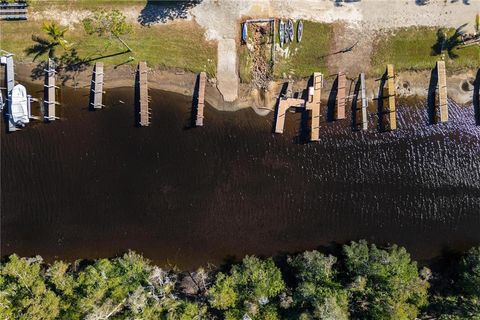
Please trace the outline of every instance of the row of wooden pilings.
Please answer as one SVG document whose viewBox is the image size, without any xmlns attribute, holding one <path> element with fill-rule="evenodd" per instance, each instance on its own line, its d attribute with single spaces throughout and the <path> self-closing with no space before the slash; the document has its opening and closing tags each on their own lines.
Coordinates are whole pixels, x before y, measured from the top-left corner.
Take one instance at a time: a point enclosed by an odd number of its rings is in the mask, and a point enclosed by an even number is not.
<svg viewBox="0 0 480 320">
<path fill-rule="evenodd" d="M 137 67 L 135 78 L 135 105 L 136 123 L 140 126 L 149 126 L 151 122 L 151 111 L 149 106 L 150 98 L 148 94 L 148 67 L 146 62 L 140 62 Z M 103 108 L 102 99 L 104 80 L 104 67 L 102 62 L 96 62 L 92 76 L 90 100 L 90 109 L 98 109 Z M 195 104 L 195 120 L 194 122 L 196 126 L 203 126 L 204 114 L 204 102 L 206 82 L 206 72 L 201 72 L 198 77 L 198 86 L 195 92 L 196 103 Z"/>
<path fill-rule="evenodd" d="M 310 112 L 310 140 L 315 141 L 319 140 L 321 105 L 321 91 L 323 87 L 323 73 L 315 72 L 311 79 L 311 84 L 307 89 L 307 98 L 293 98 L 291 92 L 291 83 L 289 82 L 285 93 L 278 101 L 275 120 L 275 133 L 283 133 L 286 113 L 288 109 L 292 107 L 300 108 L 304 112 Z M 346 118 L 346 109 L 347 101 L 352 98 L 352 127 L 364 130 L 368 130 L 368 99 L 366 89 L 365 74 L 361 73 L 357 79 L 352 79 L 355 83 L 355 89 L 353 95 L 347 96 L 346 92 L 347 84 L 347 78 L 345 72 L 339 72 L 336 76 L 336 86 L 333 88 L 336 99 L 333 114 L 333 120 L 341 120 Z M 388 63 L 384 75 L 379 79 L 380 83 L 380 93 L 378 97 L 373 100 L 377 100 L 380 127 L 382 131 L 397 130 L 396 92 L 394 66 Z M 446 81 L 446 70 L 444 61 L 438 61 L 436 65 L 436 89 L 435 118 L 440 122 L 448 122 L 447 86 Z"/>
</svg>

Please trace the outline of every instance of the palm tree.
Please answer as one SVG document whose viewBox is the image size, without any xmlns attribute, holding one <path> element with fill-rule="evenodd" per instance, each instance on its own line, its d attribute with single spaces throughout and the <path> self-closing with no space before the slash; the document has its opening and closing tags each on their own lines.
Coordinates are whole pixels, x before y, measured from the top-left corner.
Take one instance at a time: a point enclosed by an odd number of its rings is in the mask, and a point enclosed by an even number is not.
<svg viewBox="0 0 480 320">
<path fill-rule="evenodd" d="M 72 44 L 71 44 L 63 37 L 68 30 L 68 28 L 62 28 L 54 22 L 45 21 L 43 24 L 42 29 L 46 34 L 47 37 L 32 35 L 32 40 L 36 42 L 33 46 L 29 47 L 26 51 L 28 55 L 35 54 L 34 58 L 33 60 L 47 53 L 49 58 L 55 58 L 55 54 L 56 50 L 59 46 L 65 50 L 69 50 Z"/>
</svg>

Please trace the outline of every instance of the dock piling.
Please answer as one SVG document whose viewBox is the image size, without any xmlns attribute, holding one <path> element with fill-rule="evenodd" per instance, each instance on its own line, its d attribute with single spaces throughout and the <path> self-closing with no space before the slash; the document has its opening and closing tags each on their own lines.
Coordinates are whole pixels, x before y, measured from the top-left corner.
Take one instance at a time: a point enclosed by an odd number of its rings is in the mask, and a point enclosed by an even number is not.
<svg viewBox="0 0 480 320">
<path fill-rule="evenodd" d="M 366 94 L 365 74 L 361 73 L 360 76 L 361 94 L 361 98 L 362 108 L 361 106 L 362 112 L 362 130 L 367 130 L 368 128 L 368 120 L 367 115 L 368 101 L 366 95 Z"/>
<path fill-rule="evenodd" d="M 446 72 L 445 61 L 437 61 L 437 77 L 438 81 L 437 88 L 438 102 L 438 106 L 440 117 L 440 122 L 448 122 L 448 110 L 447 91 L 446 76 Z"/>
<path fill-rule="evenodd" d="M 147 78 L 148 68 L 146 62 L 139 62 L 137 69 L 136 78 L 136 102 L 138 106 L 137 110 L 138 114 L 138 124 L 141 126 L 148 126 L 150 123 L 150 111 L 149 106 L 148 85 Z"/>
<path fill-rule="evenodd" d="M 47 122 L 56 120 L 59 117 L 56 117 L 56 105 L 59 104 L 56 100 L 56 93 L 55 74 L 56 76 L 55 64 L 53 60 L 49 58 L 47 68 L 45 71 L 44 94 L 44 99 L 43 103 L 44 107 L 44 120 Z"/>
<path fill-rule="evenodd" d="M 102 103 L 103 92 L 104 78 L 104 67 L 103 62 L 97 62 L 94 67 L 92 75 L 91 86 L 91 99 L 90 106 L 92 110 L 100 109 L 104 106 Z"/>
<path fill-rule="evenodd" d="M 205 96 L 206 78 L 206 72 L 201 72 L 199 76 L 198 96 L 197 101 L 196 116 L 196 120 L 195 125 L 198 126 L 203 126 L 204 116 L 204 100 Z"/>
<path fill-rule="evenodd" d="M 346 74 L 343 72 L 339 72 L 337 78 L 337 88 L 336 107 L 334 115 L 335 120 L 345 119 L 346 93 Z"/>
</svg>

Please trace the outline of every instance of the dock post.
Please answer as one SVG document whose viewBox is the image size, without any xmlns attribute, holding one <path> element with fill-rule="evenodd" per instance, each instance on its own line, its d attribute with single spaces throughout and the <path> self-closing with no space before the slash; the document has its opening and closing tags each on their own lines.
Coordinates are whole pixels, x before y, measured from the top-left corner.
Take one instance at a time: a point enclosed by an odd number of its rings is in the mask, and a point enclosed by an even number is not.
<svg viewBox="0 0 480 320">
<path fill-rule="evenodd" d="M 92 73 L 90 103 L 90 109 L 94 110 L 97 109 L 101 109 L 104 105 L 102 104 L 104 77 L 104 67 L 103 62 L 97 62 L 94 67 L 93 73 Z"/>
<path fill-rule="evenodd" d="M 346 74 L 343 72 L 339 72 L 337 78 L 337 90 L 336 109 L 334 115 L 334 119 L 336 120 L 345 119 L 345 110 L 346 100 L 345 96 L 346 88 Z"/>
<path fill-rule="evenodd" d="M 57 105 L 56 98 L 55 92 L 56 94 L 55 75 L 56 75 L 55 64 L 53 60 L 49 58 L 47 68 L 45 71 L 44 96 L 44 102 L 43 100 L 44 108 L 44 120 L 47 122 L 56 120 L 59 117 L 56 117 L 55 109 L 56 103 Z"/>
<path fill-rule="evenodd" d="M 368 128 L 368 119 L 367 115 L 368 101 L 366 95 L 366 94 L 365 74 L 361 72 L 360 76 L 361 89 L 362 113 L 362 130 L 367 130 Z"/>
<path fill-rule="evenodd" d="M 447 93 L 446 72 L 445 61 L 437 61 L 437 72 L 438 82 L 437 86 L 438 98 L 438 103 L 439 103 L 438 107 L 440 115 L 440 122 L 448 122 L 448 108 Z"/>
<path fill-rule="evenodd" d="M 201 72 L 199 76 L 199 82 L 197 104 L 196 116 L 196 120 L 195 125 L 198 126 L 203 126 L 204 114 L 204 99 L 205 95 L 206 79 L 206 72 Z"/>
<path fill-rule="evenodd" d="M 149 104 L 148 87 L 147 76 L 148 70 L 146 62 L 139 62 L 137 69 L 137 82 L 136 86 L 138 91 L 137 99 L 138 107 L 138 124 L 141 126 L 148 126 L 150 123 L 150 113 Z"/>
</svg>

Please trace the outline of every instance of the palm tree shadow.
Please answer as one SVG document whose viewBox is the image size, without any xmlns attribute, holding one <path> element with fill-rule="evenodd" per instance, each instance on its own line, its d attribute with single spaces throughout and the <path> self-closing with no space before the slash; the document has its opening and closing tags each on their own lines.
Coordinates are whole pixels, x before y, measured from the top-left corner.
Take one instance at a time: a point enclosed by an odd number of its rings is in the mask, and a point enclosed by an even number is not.
<svg viewBox="0 0 480 320">
<path fill-rule="evenodd" d="M 462 38 L 465 34 L 464 28 L 469 24 L 467 23 L 462 25 L 457 28 L 452 36 L 448 38 L 447 32 L 443 29 L 437 29 L 437 39 L 435 44 L 431 47 L 432 51 L 431 55 L 434 56 L 439 55 L 446 52 L 449 58 L 454 59 L 458 58 L 458 55 L 453 51 L 459 47 L 463 42 Z"/>
</svg>

